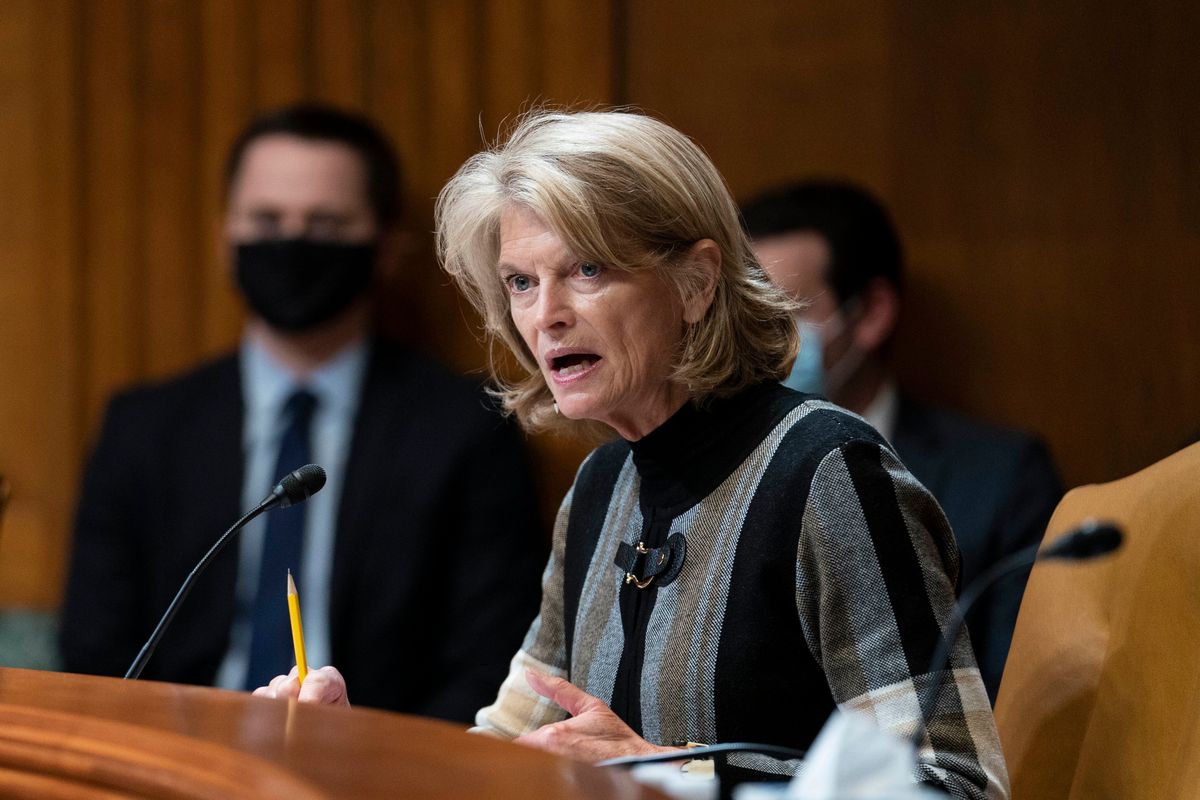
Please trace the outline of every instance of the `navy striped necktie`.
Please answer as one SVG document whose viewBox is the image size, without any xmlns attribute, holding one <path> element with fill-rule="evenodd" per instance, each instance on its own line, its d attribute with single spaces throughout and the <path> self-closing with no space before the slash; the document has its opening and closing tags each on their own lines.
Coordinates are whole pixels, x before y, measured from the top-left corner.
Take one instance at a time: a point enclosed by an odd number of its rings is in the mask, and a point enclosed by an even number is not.
<svg viewBox="0 0 1200 800">
<path fill-rule="evenodd" d="M 300 572 L 307 502 L 295 506 L 271 510 L 268 514 L 253 614 L 253 633 L 245 687 L 251 689 L 267 685 L 270 679 L 290 670 L 294 657 L 286 597 L 286 577 L 288 569 L 297 576 Z M 299 389 L 291 395 L 284 407 L 283 417 L 286 421 L 273 480 L 311 462 L 310 427 L 317 399 L 309 390 Z"/>
</svg>

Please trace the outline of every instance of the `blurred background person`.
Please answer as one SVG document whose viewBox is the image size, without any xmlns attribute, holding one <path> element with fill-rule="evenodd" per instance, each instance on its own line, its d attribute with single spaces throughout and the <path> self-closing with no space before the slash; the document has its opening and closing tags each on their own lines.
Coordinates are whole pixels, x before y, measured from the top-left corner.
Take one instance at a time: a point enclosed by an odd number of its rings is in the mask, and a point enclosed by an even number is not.
<svg viewBox="0 0 1200 800">
<path fill-rule="evenodd" d="M 843 181 L 811 180 L 778 187 L 749 200 L 741 211 L 757 257 L 774 281 L 803 306 L 796 316 L 803 344 L 785 384 L 799 391 L 816 393 L 864 416 L 896 449 L 904 464 L 935 495 L 948 517 L 962 556 L 961 587 L 1001 557 L 1039 541 L 1063 491 L 1047 449 L 1032 435 L 983 423 L 918 401 L 899 386 L 889 357 L 903 305 L 903 247 L 888 213 L 881 203 L 862 187 Z M 990 698 L 995 701 L 1028 570 L 999 581 L 973 608 L 968 618 L 970 635 Z"/>
<path fill-rule="evenodd" d="M 259 116 L 238 136 L 226 161 L 227 203 L 221 242 L 248 315 L 238 350 L 177 378 L 119 393 L 111 402 L 83 479 L 62 619 L 61 648 L 66 670 L 122 675 L 189 571 L 225 528 L 264 496 L 284 473 L 313 461 L 329 473 L 325 489 L 298 507 L 271 512 L 250 525 L 201 577 L 143 673 L 148 678 L 239 688 L 256 686 L 293 663 L 284 592 L 287 568 L 301 587 L 309 658 L 342 664 L 362 704 L 465 721 L 491 695 L 535 610 L 543 541 L 530 466 L 517 430 L 503 421 L 477 386 L 416 353 L 373 336 L 371 290 L 398 258 L 401 210 L 399 161 L 385 138 L 367 119 L 329 107 L 298 104 Z"/>
</svg>

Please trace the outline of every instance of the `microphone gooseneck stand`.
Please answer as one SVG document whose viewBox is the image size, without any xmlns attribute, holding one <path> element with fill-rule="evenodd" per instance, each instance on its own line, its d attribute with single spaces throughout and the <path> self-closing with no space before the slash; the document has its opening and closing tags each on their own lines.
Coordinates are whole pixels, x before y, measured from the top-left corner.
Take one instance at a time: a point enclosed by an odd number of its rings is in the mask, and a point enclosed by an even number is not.
<svg viewBox="0 0 1200 800">
<path fill-rule="evenodd" d="M 919 750 L 922 746 L 938 695 L 944 682 L 943 675 L 949 660 L 952 647 L 965 623 L 966 615 L 985 590 L 1002 577 L 1039 561 L 1056 559 L 1077 561 L 1090 559 L 1116 550 L 1121 544 L 1123 536 L 1116 524 L 1089 521 L 1059 538 L 1043 550 L 1039 544 L 1034 544 L 997 561 L 985 570 L 970 583 L 954 606 L 949 626 L 940 638 L 931 658 L 927 682 L 919 696 L 920 714 L 918 724 L 911 737 L 912 744 Z"/>
<path fill-rule="evenodd" d="M 325 471 L 317 465 L 309 464 L 288 474 L 279 482 L 268 496 L 231 526 L 214 544 L 192 570 L 182 584 L 149 638 L 143 646 L 125 674 L 124 679 L 137 679 L 153 654 L 160 640 L 199 576 L 223 549 L 234 534 L 256 517 L 276 506 L 283 508 L 303 502 L 322 488 L 326 479 Z"/>
</svg>

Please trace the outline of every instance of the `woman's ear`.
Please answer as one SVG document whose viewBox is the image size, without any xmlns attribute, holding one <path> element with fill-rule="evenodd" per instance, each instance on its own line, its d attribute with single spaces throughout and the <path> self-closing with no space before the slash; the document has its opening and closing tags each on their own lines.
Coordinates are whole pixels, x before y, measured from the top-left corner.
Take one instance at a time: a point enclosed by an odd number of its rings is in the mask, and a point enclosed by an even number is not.
<svg viewBox="0 0 1200 800">
<path fill-rule="evenodd" d="M 688 297 L 684 298 L 684 321 L 689 324 L 695 324 L 702 320 L 713 301 L 718 278 L 720 271 L 722 258 L 720 249 L 716 242 L 710 239 L 701 239 L 690 247 L 686 259 L 690 267 L 703 277 L 703 282 L 697 282 L 697 289 Z"/>
</svg>

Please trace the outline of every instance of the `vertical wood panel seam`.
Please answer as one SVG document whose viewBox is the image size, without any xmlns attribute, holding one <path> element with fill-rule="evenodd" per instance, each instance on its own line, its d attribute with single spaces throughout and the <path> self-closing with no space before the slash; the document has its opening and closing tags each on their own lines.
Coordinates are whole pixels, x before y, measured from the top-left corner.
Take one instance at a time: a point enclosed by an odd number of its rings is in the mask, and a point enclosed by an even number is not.
<svg viewBox="0 0 1200 800">
<path fill-rule="evenodd" d="M 417 22 L 419 34 L 418 40 L 419 52 L 415 54 L 419 70 L 417 78 L 419 85 L 419 103 L 421 123 L 420 151 L 412 156 L 425 162 L 430 149 L 430 143 L 436 134 L 432 129 L 433 119 L 432 108 L 434 100 L 431 95 L 431 82 L 430 77 L 432 52 L 430 44 L 430 25 L 427 1 L 418 3 L 419 10 Z"/>
<path fill-rule="evenodd" d="M 207 26 L 203 4 L 209 0 L 197 1 L 190 5 L 195 9 L 196 65 L 197 74 L 195 108 L 196 133 L 194 143 L 197 152 L 195 171 L 195 192 L 197 232 L 193 236 L 202 244 L 200 231 L 208 229 L 209 223 L 207 216 L 200 218 L 207 209 L 205 191 L 207 186 L 205 173 L 208 166 L 207 154 L 211 145 L 209 138 L 209 128 L 204 122 L 208 109 L 206 105 L 208 72 Z M 196 246 L 196 260 L 197 272 L 195 285 L 197 302 L 195 306 L 194 323 L 195 348 L 193 355 L 206 350 L 206 323 L 209 313 L 209 297 L 205 287 L 206 279 L 207 260 L 201 247 Z"/>
<path fill-rule="evenodd" d="M 374 110 L 370 88 L 374 65 L 372 53 L 370 34 L 372 29 L 370 5 L 364 0 L 360 0 L 355 5 L 355 14 L 358 31 L 358 85 L 355 92 L 359 109 L 368 114 Z"/>
<path fill-rule="evenodd" d="M 630 49 L 629 44 L 628 11 L 627 0 L 610 0 L 611 19 L 610 24 L 610 66 L 611 94 L 610 101 L 615 105 L 623 106 L 629 104 L 628 83 L 628 58 Z"/>
<path fill-rule="evenodd" d="M 545 105 L 547 101 L 546 89 L 548 70 L 544 45 L 539 48 L 539 57 L 535 61 L 535 72 L 534 77 L 536 89 L 536 94 L 526 91 L 522 107 L 511 112 L 514 118 L 520 113 L 528 110 L 533 107 Z M 535 9 L 539 43 L 544 43 L 549 33 L 547 21 L 546 0 L 535 0 Z"/>
<path fill-rule="evenodd" d="M 133 62 L 130 78 L 134 119 L 132 138 L 123 145 L 133 149 L 134 175 L 128 177 L 134 186 L 132 209 L 134 219 L 132 245 L 133 251 L 126 262 L 134 271 L 134 279 L 128 283 L 133 312 L 135 377 L 140 381 L 148 374 L 150 365 L 149 344 L 151 315 L 146 304 L 152 300 L 148 288 L 151 265 L 147 247 L 149 241 L 147 216 L 149 212 L 146 196 L 149 179 L 147 94 L 149 54 L 149 29 L 146 23 L 146 0 L 134 0 L 130 34 L 133 41 Z"/>
<path fill-rule="evenodd" d="M 89 365 L 91 361 L 90 337 L 86 334 L 90 327 L 90 315 L 85 297 L 87 284 L 86 249 L 87 241 L 85 179 L 86 146 L 83 135 L 86 106 L 85 14 L 82 5 L 87 0 L 72 0 L 69 4 L 68 47 L 72 57 L 71 79 L 72 103 L 70 140 L 73 153 L 72 163 L 67 170 L 72 186 L 70 212 L 73 242 L 70 247 L 71 309 L 73 342 L 71 371 L 73 388 L 72 410 L 74 463 L 81 464 L 88 447 L 88 405 Z"/>
<path fill-rule="evenodd" d="M 258 47 L 255 5 L 250 3 L 242 3 L 238 5 L 241 11 L 239 22 L 242 29 L 241 40 L 247 45 L 248 57 L 240 66 L 247 69 L 248 91 L 238 98 L 245 105 L 238 111 L 242 118 L 237 128 L 239 134 L 243 124 L 247 121 L 247 117 L 257 115 L 260 110 L 260 100 L 263 77 L 262 48 Z M 222 158 L 222 185 L 223 189 L 222 204 L 227 200 L 227 188 L 224 178 L 225 162 Z M 225 142 L 215 143 L 223 154 L 229 143 Z"/>
<path fill-rule="evenodd" d="M 247 66 L 250 89 L 251 114 L 257 114 L 261 108 L 261 101 L 263 82 L 263 49 L 258 44 L 256 20 L 256 5 L 252 3 L 242 3 L 238 5 L 242 12 L 240 19 L 243 29 L 244 41 L 250 44 L 248 50 L 250 55 Z"/>
<path fill-rule="evenodd" d="M 317 92 L 317 79 L 318 45 L 316 29 L 316 0 L 302 0 L 299 10 L 301 19 L 300 24 L 301 51 L 298 55 L 301 65 L 301 92 L 303 100 L 307 101 L 313 99 Z"/>
<path fill-rule="evenodd" d="M 473 0 L 470 36 L 472 50 L 470 54 L 473 103 L 476 115 L 476 128 L 480 134 L 484 136 L 483 123 L 483 111 L 487 98 L 486 83 L 487 78 L 486 51 L 486 13 L 484 0 Z"/>
<path fill-rule="evenodd" d="M 192 221 L 185 235 L 190 240 L 199 240 L 197 246 L 188 248 L 188 254 L 178 254 L 187 259 L 188 271 L 187 290 L 189 298 L 199 299 L 204 296 L 202 278 L 205 262 L 201 249 L 207 236 L 207 226 L 201 222 L 203 204 L 200 195 L 203 185 L 203 96 L 204 64 L 202 13 L 198 2 L 185 2 L 187 28 L 190 33 L 190 69 L 187 78 L 191 95 L 188 111 L 189 117 L 187 125 L 191 133 L 188 143 L 190 158 L 188 170 L 189 186 L 185 196 L 185 214 Z M 194 300 L 188 304 L 188 361 L 195 361 L 201 348 L 203 317 L 199 301 Z"/>
<path fill-rule="evenodd" d="M 82 418 L 81 429 L 85 438 L 89 435 L 90 400 L 95 379 L 95 351 L 93 338 L 90 334 L 93 329 L 95 315 L 92 305 L 88 300 L 93 263 L 89 246 L 95 222 L 90 213 L 88 177 L 92 163 L 87 134 L 92 105 L 88 81 L 90 59 L 95 48 L 89 33 L 91 29 L 87 0 L 75 0 L 73 17 L 76 21 L 74 28 L 78 46 L 74 71 L 76 78 L 76 189 L 75 193 L 77 250 L 75 260 L 78 271 L 80 308 L 77 328 L 79 341 L 80 363 L 79 405 Z M 81 441 L 81 452 L 85 447 Z"/>
</svg>

